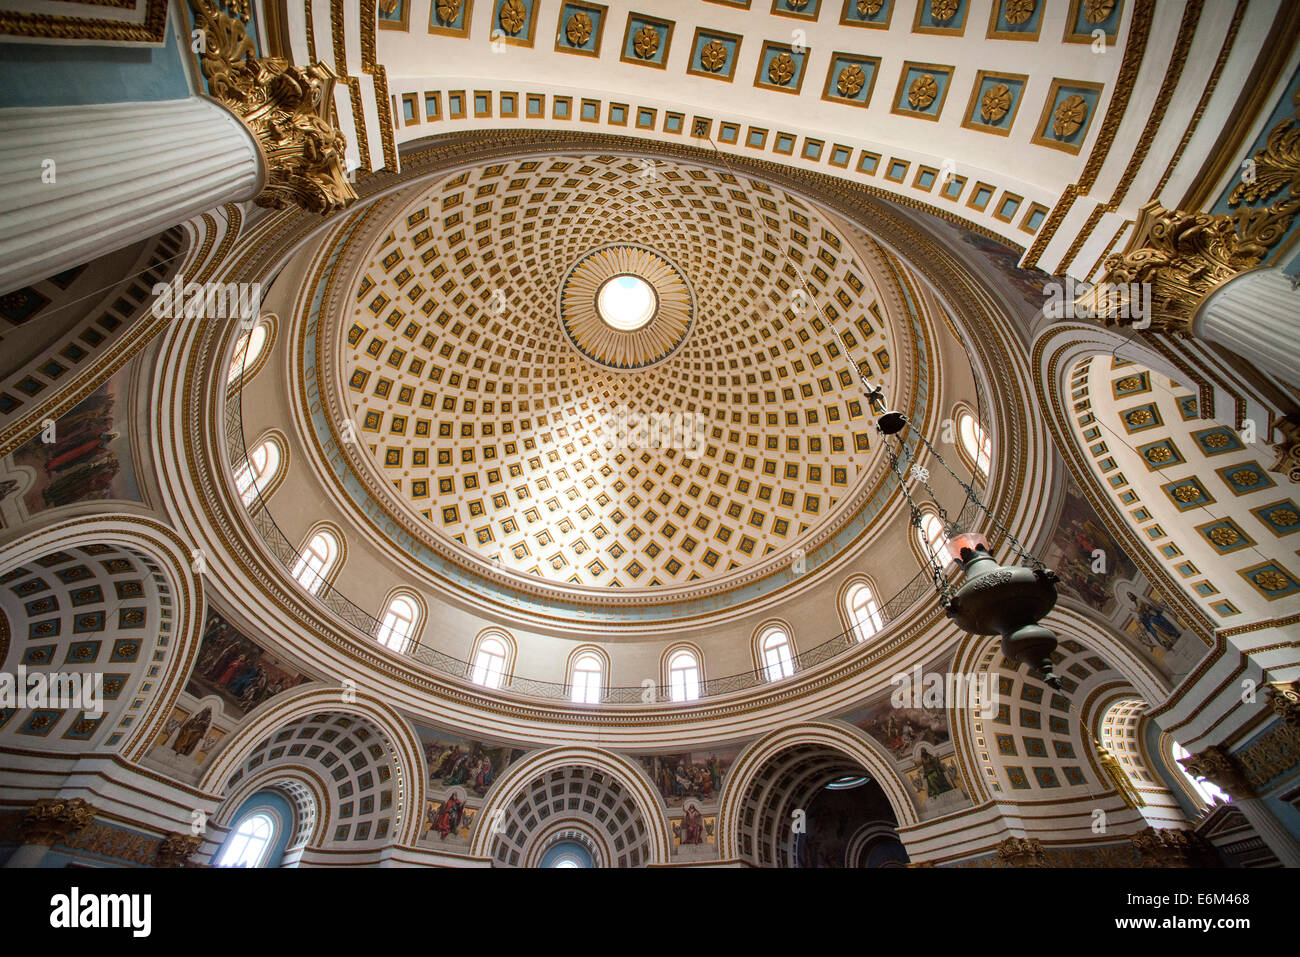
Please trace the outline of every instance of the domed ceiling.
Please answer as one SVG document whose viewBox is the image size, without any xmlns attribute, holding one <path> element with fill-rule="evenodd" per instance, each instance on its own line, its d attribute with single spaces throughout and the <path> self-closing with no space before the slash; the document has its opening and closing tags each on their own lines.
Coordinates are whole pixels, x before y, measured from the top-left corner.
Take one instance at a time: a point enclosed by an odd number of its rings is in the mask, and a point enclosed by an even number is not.
<svg viewBox="0 0 1300 957">
<path fill-rule="evenodd" d="M 514 160 L 463 172 L 423 188 L 386 223 L 358 233 L 361 249 L 342 321 L 320 348 L 337 363 L 333 386 L 358 438 L 358 463 L 443 554 L 530 580 L 569 586 L 647 590 L 647 596 L 727 578 L 747 580 L 787 567 L 796 550 L 824 542 L 858 513 L 881 479 L 872 418 L 852 363 L 893 394 L 901 341 L 904 365 L 912 365 L 912 335 L 895 338 L 878 275 L 831 218 L 805 201 L 761 182 L 709 169 L 616 155 Z"/>
</svg>

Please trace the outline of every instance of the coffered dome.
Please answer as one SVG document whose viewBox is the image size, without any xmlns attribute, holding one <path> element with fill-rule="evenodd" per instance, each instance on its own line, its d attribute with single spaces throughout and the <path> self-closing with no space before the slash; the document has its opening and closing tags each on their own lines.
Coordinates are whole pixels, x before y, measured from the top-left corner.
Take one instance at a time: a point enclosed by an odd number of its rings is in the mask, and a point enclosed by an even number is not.
<svg viewBox="0 0 1300 957">
<path fill-rule="evenodd" d="M 785 190 L 715 169 L 587 154 L 550 160 L 523 159 L 467 170 L 419 190 L 351 241 L 360 248 L 339 336 L 332 349 L 341 412 L 360 442 L 345 446 L 416 531 L 457 562 L 568 586 L 666 591 L 786 566 L 795 549 L 811 549 L 855 517 L 879 477 L 867 408 L 856 369 L 891 388 L 898 347 L 877 276 L 878 269 L 830 215 Z"/>
</svg>

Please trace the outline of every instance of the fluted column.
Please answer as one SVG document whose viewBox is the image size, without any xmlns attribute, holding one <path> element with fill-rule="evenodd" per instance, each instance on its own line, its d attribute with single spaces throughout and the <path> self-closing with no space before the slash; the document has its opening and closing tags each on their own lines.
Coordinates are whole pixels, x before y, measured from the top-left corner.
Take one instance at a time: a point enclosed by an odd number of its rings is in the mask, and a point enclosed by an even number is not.
<svg viewBox="0 0 1300 957">
<path fill-rule="evenodd" d="M 81 798 L 68 799 L 46 798 L 36 802 L 25 816 L 21 826 L 23 844 L 13 852 L 5 864 L 5 868 L 21 868 L 38 866 L 53 844 L 62 843 L 84 830 L 92 823 L 98 810 Z"/>
<path fill-rule="evenodd" d="M 1214 746 L 1180 761 L 1191 775 L 1203 777 L 1228 793 L 1235 804 L 1263 841 L 1285 867 L 1300 867 L 1300 844 L 1272 812 L 1263 799 L 1259 798 L 1236 759 L 1225 748 Z"/>
<path fill-rule="evenodd" d="M 0 110 L 0 292 L 7 292 L 158 233 L 222 203 L 247 201 L 258 195 L 268 178 L 263 153 L 250 129 L 225 107 L 203 97 L 169 101 Z"/>
<path fill-rule="evenodd" d="M 1289 384 L 1300 386 L 1300 362 L 1296 362 L 1296 351 L 1300 338 L 1300 291 L 1293 287 L 1290 280 L 1278 268 L 1261 268 L 1242 273 L 1212 291 L 1201 304 L 1192 322 L 1192 335 L 1216 343 L 1248 360 L 1260 369 Z"/>
</svg>

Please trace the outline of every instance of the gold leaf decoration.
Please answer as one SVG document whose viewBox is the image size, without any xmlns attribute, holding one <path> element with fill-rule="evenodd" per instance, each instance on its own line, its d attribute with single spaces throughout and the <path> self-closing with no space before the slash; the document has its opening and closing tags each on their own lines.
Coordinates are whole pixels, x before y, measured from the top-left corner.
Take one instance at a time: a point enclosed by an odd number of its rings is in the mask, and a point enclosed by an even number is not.
<svg viewBox="0 0 1300 957">
<path fill-rule="evenodd" d="M 1266 515 L 1269 522 L 1280 527 L 1290 527 L 1295 525 L 1300 521 L 1300 517 L 1294 509 L 1283 507 L 1272 510 Z"/>
<path fill-rule="evenodd" d="M 769 80 L 778 85 L 785 85 L 789 83 L 795 74 L 795 64 L 790 53 L 781 51 L 770 63 L 768 69 Z"/>
<path fill-rule="evenodd" d="M 884 4 L 884 0 L 857 0 L 856 9 L 860 16 L 874 16 L 880 12 Z"/>
<path fill-rule="evenodd" d="M 1251 469 L 1240 469 L 1231 474 L 1231 479 L 1236 485 L 1245 486 L 1253 485 L 1259 482 L 1260 478 L 1259 474 L 1255 471 Z"/>
<path fill-rule="evenodd" d="M 204 31 L 205 49 L 199 60 L 210 94 L 236 114 L 251 131 L 267 164 L 266 186 L 254 201 L 259 205 L 282 210 L 291 205 L 322 214 L 342 209 L 357 198 L 346 178 L 344 155 L 347 141 L 337 127 L 333 107 L 333 89 L 338 77 L 326 64 L 315 62 L 296 67 L 277 57 L 258 57 L 241 21 L 224 13 L 213 0 L 189 0 L 196 28 Z"/>
<path fill-rule="evenodd" d="M 1164 446 L 1158 446 L 1147 450 L 1146 455 L 1147 459 L 1153 463 L 1160 463 L 1169 461 L 1172 457 L 1172 453 L 1168 447 Z"/>
<path fill-rule="evenodd" d="M 1116 384 L 1117 389 L 1123 391 L 1132 391 L 1138 389 L 1142 386 L 1142 379 L 1138 376 L 1130 376 L 1119 380 Z"/>
<path fill-rule="evenodd" d="M 1053 132 L 1057 138 L 1064 139 L 1072 135 L 1080 129 L 1087 112 L 1087 104 L 1083 97 L 1076 95 L 1071 95 L 1061 102 L 1055 111 L 1053 121 Z"/>
<path fill-rule="evenodd" d="M 938 93 L 938 84 L 936 78 L 932 75 L 927 73 L 919 77 L 911 84 L 908 94 L 908 102 L 914 109 L 923 110 L 933 103 Z"/>
<path fill-rule="evenodd" d="M 1268 591 L 1279 591 L 1285 589 L 1289 582 L 1288 578 L 1276 571 L 1266 569 L 1255 574 L 1253 577 L 1254 582 L 1262 588 Z"/>
<path fill-rule="evenodd" d="M 1036 0 L 1007 0 L 1003 13 L 1006 20 L 1009 24 L 1016 25 L 1026 22 L 1033 14 L 1037 5 Z"/>
<path fill-rule="evenodd" d="M 449 25 L 455 22 L 460 13 L 462 0 L 437 0 L 436 9 L 436 14 L 438 19 L 442 24 Z"/>
<path fill-rule="evenodd" d="M 1217 545 L 1221 547 L 1227 547 L 1237 543 L 1240 539 L 1240 534 L 1233 528 L 1226 526 L 1220 526 L 1213 529 L 1209 532 L 1210 539 Z"/>
<path fill-rule="evenodd" d="M 930 11 L 932 19 L 936 22 L 942 23 L 952 19 L 957 12 L 959 7 L 959 0 L 931 0 Z"/>
<path fill-rule="evenodd" d="M 1012 99 L 1009 87 L 1005 84 L 997 84 L 986 91 L 981 102 L 981 116 L 987 123 L 995 123 L 1005 116 L 1011 105 Z"/>
<path fill-rule="evenodd" d="M 700 61 L 702 66 L 710 72 L 718 72 L 727 61 L 727 47 L 718 40 L 712 40 L 701 51 Z"/>
<path fill-rule="evenodd" d="M 787 3 L 790 8 L 797 11 L 803 9 L 808 4 L 809 0 L 787 0 Z"/>
<path fill-rule="evenodd" d="M 566 27 L 566 35 L 569 43 L 574 46 L 580 47 L 588 41 L 592 35 L 593 25 L 591 17 L 582 11 L 571 16 Z"/>
<path fill-rule="evenodd" d="M 1173 492 L 1174 497 L 1179 501 L 1185 504 L 1193 502 L 1199 499 L 1204 495 L 1198 484 L 1190 483 L 1175 488 Z"/>
<path fill-rule="evenodd" d="M 643 59 L 648 59 L 654 56 L 659 47 L 660 41 L 659 33 L 650 25 L 644 25 L 635 35 L 633 44 L 636 55 Z"/>
<path fill-rule="evenodd" d="M 1150 411 L 1146 409 L 1139 409 L 1132 412 L 1127 415 L 1127 422 L 1132 426 L 1143 425 L 1152 422 L 1152 415 Z"/>
<path fill-rule="evenodd" d="M 1095 24 L 1103 21 L 1108 18 L 1115 6 L 1115 0 L 1085 0 L 1083 10 L 1086 21 Z"/>
<path fill-rule="evenodd" d="M 1212 448 L 1224 448 L 1228 446 L 1231 441 L 1227 435 L 1221 432 L 1216 432 L 1206 437 L 1204 441 L 1205 445 Z"/>
<path fill-rule="evenodd" d="M 866 81 L 865 73 L 861 66 L 851 63 L 839 72 L 837 80 L 837 89 L 841 96 L 852 97 L 862 90 Z"/>
<path fill-rule="evenodd" d="M 507 0 L 500 9 L 499 22 L 502 29 L 510 35 L 516 35 L 523 29 L 527 16 L 527 9 L 521 0 Z"/>
<path fill-rule="evenodd" d="M 379 0 L 379 10 L 386 16 L 391 16 L 398 8 L 400 0 Z"/>
</svg>

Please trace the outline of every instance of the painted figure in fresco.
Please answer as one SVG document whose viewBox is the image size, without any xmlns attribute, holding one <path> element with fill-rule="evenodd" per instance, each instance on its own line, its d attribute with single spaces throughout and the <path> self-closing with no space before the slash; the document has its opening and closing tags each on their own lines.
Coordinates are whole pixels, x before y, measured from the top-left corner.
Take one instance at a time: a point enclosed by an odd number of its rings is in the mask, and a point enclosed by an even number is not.
<svg viewBox="0 0 1300 957">
<path fill-rule="evenodd" d="M 693 802 L 688 802 L 685 806 L 685 815 L 683 823 L 681 844 L 686 845 L 698 845 L 704 842 L 703 830 L 703 818 L 698 805 Z"/>
<path fill-rule="evenodd" d="M 120 433 L 112 430 L 87 437 L 77 436 L 55 447 L 63 450 L 51 455 L 45 467 L 48 474 L 74 467 L 95 457 L 108 449 L 109 445 L 119 437 Z"/>
<path fill-rule="evenodd" d="M 1165 616 L 1165 610 L 1135 594 L 1130 594 L 1130 600 L 1134 607 L 1134 613 L 1140 626 L 1150 640 L 1146 642 L 1153 647 L 1157 644 L 1166 649 L 1172 649 L 1181 635 L 1181 630 Z"/>
<path fill-rule="evenodd" d="M 474 787 L 481 795 L 489 788 L 493 780 L 492 773 L 492 763 L 488 755 L 483 755 L 474 779 Z"/>
<path fill-rule="evenodd" d="M 434 829 L 438 831 L 442 839 L 446 838 L 449 834 L 455 832 L 459 825 L 464 807 L 463 802 L 457 799 L 454 793 L 449 795 L 436 816 L 434 823 Z"/>
<path fill-rule="evenodd" d="M 920 763 L 927 794 L 927 796 L 932 798 L 953 789 L 946 770 L 939 758 L 923 748 L 921 752 Z"/>
<path fill-rule="evenodd" d="M 191 755 L 208 730 L 210 725 L 212 716 L 210 707 L 205 707 L 182 725 L 173 746 L 173 751 L 179 755 L 187 756 Z"/>
</svg>

